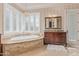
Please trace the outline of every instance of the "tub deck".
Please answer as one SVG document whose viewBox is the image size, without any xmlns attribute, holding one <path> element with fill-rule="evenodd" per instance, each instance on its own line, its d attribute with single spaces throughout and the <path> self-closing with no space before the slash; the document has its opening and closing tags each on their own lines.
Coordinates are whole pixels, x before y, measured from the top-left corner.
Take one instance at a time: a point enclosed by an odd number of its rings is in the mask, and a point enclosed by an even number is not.
<svg viewBox="0 0 79 59">
<path fill-rule="evenodd" d="M 32 51 L 30 50 L 35 49 L 43 46 L 43 39 L 38 39 L 40 40 L 27 41 L 17 43 L 7 44 L 3 44 L 3 51 L 4 55 L 9 55 L 7 56 L 12 55 L 10 56 L 18 55 L 25 52 Z"/>
</svg>

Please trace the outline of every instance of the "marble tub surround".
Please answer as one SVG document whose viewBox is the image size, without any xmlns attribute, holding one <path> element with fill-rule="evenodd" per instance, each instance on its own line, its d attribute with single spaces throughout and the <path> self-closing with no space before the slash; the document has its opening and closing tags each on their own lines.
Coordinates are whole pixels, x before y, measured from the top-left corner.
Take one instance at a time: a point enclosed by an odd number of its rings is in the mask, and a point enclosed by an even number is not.
<svg viewBox="0 0 79 59">
<path fill-rule="evenodd" d="M 18 32 L 14 33 L 7 33 L 2 35 L 2 39 L 7 39 L 13 37 L 20 35 L 31 35 L 33 33 L 27 32 Z"/>
<path fill-rule="evenodd" d="M 6 56 L 12 55 L 10 56 L 17 55 L 18 55 L 22 53 L 27 52 L 33 49 L 39 48 L 39 47 L 43 46 L 43 37 L 44 39 L 43 34 L 39 33 L 31 34 L 33 33 L 14 33 L 12 34 L 2 35 L 2 39 L 1 42 L 3 45 L 3 55 L 8 55 Z M 28 41 L 24 38 L 25 39 L 20 39 L 16 40 L 18 39 L 14 40 L 11 40 L 11 38 L 22 36 L 31 36 L 32 35 L 37 35 L 39 37 L 35 38 L 31 38 L 31 41 L 29 38 Z M 30 40 L 30 41 L 29 42 L 29 40 Z"/>
<path fill-rule="evenodd" d="M 6 39 L 8 40 L 4 39 L 2 42 L 2 44 L 10 44 L 17 43 L 26 42 L 27 41 L 27 42 L 37 40 L 43 39 L 43 37 L 40 37 L 36 38 L 28 39 L 28 41 L 25 39 L 19 40 L 14 40 Z"/>
<path fill-rule="evenodd" d="M 21 36 L 28 36 L 35 35 L 39 37 L 35 38 L 31 38 L 32 40 L 36 39 L 40 39 L 44 38 L 44 37 L 43 33 L 34 33 L 36 34 L 28 33 L 14 33 L 12 34 L 2 35 L 2 38 L 1 43 L 4 44 L 8 44 L 21 42 L 28 41 L 26 39 L 18 40 L 20 39 L 14 40 L 10 40 L 13 38 Z M 29 39 L 28 38 L 28 40 L 29 40 Z"/>
<path fill-rule="evenodd" d="M 30 50 L 35 49 L 43 46 L 43 39 L 39 39 L 39 40 L 28 41 L 27 43 L 27 41 L 18 43 L 8 44 L 3 44 L 4 54 L 5 55 L 9 56 L 10 54 L 12 56 L 21 54 L 25 52 L 32 51 Z"/>
<path fill-rule="evenodd" d="M 7 33 L 2 35 L 2 38 L 7 39 L 8 38 L 17 36 L 22 35 L 36 35 L 43 36 L 44 34 L 40 32 L 41 33 L 37 33 L 25 32 L 17 32 L 15 33 Z"/>
</svg>

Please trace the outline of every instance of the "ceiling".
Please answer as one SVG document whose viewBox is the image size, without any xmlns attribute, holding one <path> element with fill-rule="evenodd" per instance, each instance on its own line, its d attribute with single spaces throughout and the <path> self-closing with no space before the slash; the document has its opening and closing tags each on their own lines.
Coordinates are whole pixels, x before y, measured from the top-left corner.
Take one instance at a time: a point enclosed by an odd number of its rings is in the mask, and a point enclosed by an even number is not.
<svg viewBox="0 0 79 59">
<path fill-rule="evenodd" d="M 54 7 L 59 7 L 64 6 L 65 8 L 66 4 L 68 6 L 69 5 L 73 5 L 71 4 L 75 5 L 79 5 L 79 4 L 73 3 L 75 4 L 71 3 L 16 3 L 16 4 L 19 8 L 24 10 L 24 11 L 28 10 L 37 9 L 43 8 Z"/>
<path fill-rule="evenodd" d="M 62 4 L 50 3 L 28 3 L 24 4 L 21 4 L 27 7 L 27 9 L 36 9 L 43 8 L 52 7 L 50 6 L 54 7 L 58 6 L 62 6 Z"/>
</svg>

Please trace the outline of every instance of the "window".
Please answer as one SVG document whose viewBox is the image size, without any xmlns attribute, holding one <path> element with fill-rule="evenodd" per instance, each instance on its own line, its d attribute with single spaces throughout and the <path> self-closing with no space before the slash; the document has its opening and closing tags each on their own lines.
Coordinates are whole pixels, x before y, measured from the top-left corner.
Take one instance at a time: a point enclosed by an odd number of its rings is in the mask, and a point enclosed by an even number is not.
<svg viewBox="0 0 79 59">
<path fill-rule="evenodd" d="M 26 31 L 35 32 L 40 32 L 40 14 L 38 13 L 31 13 L 30 15 L 26 17 L 26 21 L 24 22 L 26 22 L 25 24 L 26 28 L 25 26 L 26 30 Z"/>
<path fill-rule="evenodd" d="M 34 29 L 35 27 L 34 31 L 38 31 L 39 33 L 40 29 L 40 14 L 35 14 L 35 18 Z"/>
<path fill-rule="evenodd" d="M 31 15 L 30 18 L 30 31 L 34 31 L 35 19 L 34 15 Z"/>
<path fill-rule="evenodd" d="M 12 21 L 12 28 L 13 30 L 11 31 L 15 31 L 13 32 L 17 31 L 17 25 L 16 27 L 17 23 L 17 10 L 14 8 Z"/>
<path fill-rule="evenodd" d="M 16 11 L 16 32 L 17 32 L 21 31 L 19 30 L 19 26 L 20 16 L 20 12 L 18 11 Z"/>
<path fill-rule="evenodd" d="M 29 17 L 27 15 L 24 19 L 24 31 L 29 31 L 29 24 L 30 26 L 29 21 Z"/>
<path fill-rule="evenodd" d="M 21 12 L 15 8 L 11 6 L 8 4 L 6 4 L 5 11 L 4 25 L 4 33 L 7 33 L 14 32 L 12 33 L 17 32 L 29 32 L 27 31 L 32 32 L 39 32 L 40 30 L 40 20 L 39 22 L 40 18 L 40 14 L 38 13 L 32 13 L 28 16 L 26 16 Z"/>
<path fill-rule="evenodd" d="M 11 32 L 12 30 L 12 23 L 13 15 L 13 11 L 11 10 L 11 6 L 7 5 L 5 6 L 10 8 L 6 8 L 5 13 L 5 17 L 3 18 L 7 19 L 3 21 L 6 23 L 3 24 L 5 24 L 4 28 L 6 33 L 7 32 Z"/>
</svg>

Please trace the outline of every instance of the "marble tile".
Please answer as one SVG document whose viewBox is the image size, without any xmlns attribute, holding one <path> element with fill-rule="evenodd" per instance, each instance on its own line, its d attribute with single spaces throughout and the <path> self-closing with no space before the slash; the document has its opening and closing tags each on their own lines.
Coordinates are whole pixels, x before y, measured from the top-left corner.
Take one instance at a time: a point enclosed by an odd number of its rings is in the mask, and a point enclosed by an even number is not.
<svg viewBox="0 0 79 59">
<path fill-rule="evenodd" d="M 4 55 L 9 55 L 7 56 L 11 55 L 12 56 L 21 54 L 25 52 L 27 53 L 27 52 L 32 50 L 43 46 L 43 39 L 39 39 L 41 40 L 37 40 L 26 42 L 28 41 L 19 43 L 9 44 L 4 44 L 3 47 L 4 51 Z"/>
<path fill-rule="evenodd" d="M 59 47 L 55 46 L 57 47 L 54 46 L 55 48 L 50 50 L 50 48 L 48 51 L 47 46 L 43 46 L 43 47 L 32 50 L 26 53 L 26 52 L 22 54 L 18 55 L 21 56 L 79 56 L 79 52 L 78 49 L 70 47 L 65 47 L 63 46 Z M 58 49 L 55 49 L 56 47 Z M 60 48 L 63 47 L 65 48 Z M 56 50 L 59 49 L 61 50 Z"/>
</svg>

